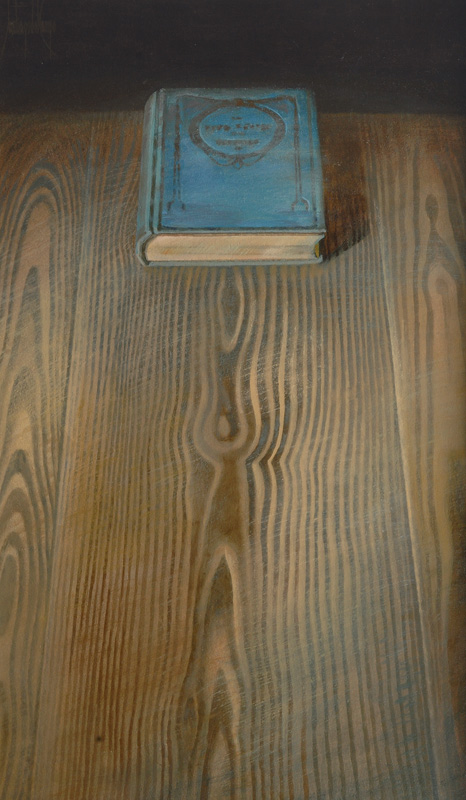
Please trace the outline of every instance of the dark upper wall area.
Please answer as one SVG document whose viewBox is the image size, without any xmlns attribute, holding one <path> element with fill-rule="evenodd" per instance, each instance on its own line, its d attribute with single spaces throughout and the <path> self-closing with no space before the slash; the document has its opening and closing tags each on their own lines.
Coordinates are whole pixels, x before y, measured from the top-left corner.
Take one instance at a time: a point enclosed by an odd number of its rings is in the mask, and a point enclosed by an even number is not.
<svg viewBox="0 0 466 800">
<path fill-rule="evenodd" d="M 464 111 L 463 89 L 465 70 L 464 55 L 465 3 L 457 0 L 311 0 L 174 0 L 161 2 L 156 0 L 33 0 L 16 11 L 13 0 L 3 2 L 0 11 L 1 71 L 2 108 L 7 109 L 62 108 L 139 108 L 154 89 L 164 85 L 308 85 L 314 87 L 321 110 L 420 111 Z"/>
</svg>

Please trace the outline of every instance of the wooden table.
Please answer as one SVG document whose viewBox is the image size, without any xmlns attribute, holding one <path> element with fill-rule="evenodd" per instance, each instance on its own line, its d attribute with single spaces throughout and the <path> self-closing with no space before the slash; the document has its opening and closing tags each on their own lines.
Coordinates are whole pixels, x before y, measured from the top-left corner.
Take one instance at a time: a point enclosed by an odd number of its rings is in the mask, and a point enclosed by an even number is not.
<svg viewBox="0 0 466 800">
<path fill-rule="evenodd" d="M 142 269 L 133 258 L 142 114 L 3 117 L 1 130 L 0 413 L 0 795 L 3 800 L 103 800 L 218 799 L 406 800 L 462 797 L 466 732 L 465 291 L 464 122 L 457 117 L 323 115 L 320 120 L 329 231 L 325 264 L 306 268 Z"/>
</svg>

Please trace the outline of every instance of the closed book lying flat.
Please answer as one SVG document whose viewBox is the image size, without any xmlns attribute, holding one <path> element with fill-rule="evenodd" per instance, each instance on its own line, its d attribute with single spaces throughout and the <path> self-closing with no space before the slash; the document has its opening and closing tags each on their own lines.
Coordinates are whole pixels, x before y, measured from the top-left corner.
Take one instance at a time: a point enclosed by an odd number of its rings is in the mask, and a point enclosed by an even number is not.
<svg viewBox="0 0 466 800">
<path fill-rule="evenodd" d="M 227 89 L 213 90 L 184 89 L 180 90 L 160 90 L 151 96 L 145 109 L 137 240 L 137 253 L 144 266 L 175 265 L 306 263 L 319 261 L 318 244 L 325 232 L 320 154 L 315 104 L 312 94 L 304 90 Z"/>
</svg>

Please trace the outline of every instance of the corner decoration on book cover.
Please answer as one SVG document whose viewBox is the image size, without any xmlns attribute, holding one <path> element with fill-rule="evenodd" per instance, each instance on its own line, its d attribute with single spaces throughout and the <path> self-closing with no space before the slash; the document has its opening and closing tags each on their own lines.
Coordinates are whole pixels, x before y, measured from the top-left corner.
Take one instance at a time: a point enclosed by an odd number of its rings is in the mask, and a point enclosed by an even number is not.
<svg viewBox="0 0 466 800">
<path fill-rule="evenodd" d="M 312 233 L 323 235 L 325 228 L 323 215 L 321 167 L 315 107 L 311 94 L 303 90 L 270 91 L 250 90 L 161 90 L 151 97 L 146 108 L 139 215 L 138 252 L 145 264 L 144 245 L 148 238 L 162 234 L 179 234 Z"/>
</svg>

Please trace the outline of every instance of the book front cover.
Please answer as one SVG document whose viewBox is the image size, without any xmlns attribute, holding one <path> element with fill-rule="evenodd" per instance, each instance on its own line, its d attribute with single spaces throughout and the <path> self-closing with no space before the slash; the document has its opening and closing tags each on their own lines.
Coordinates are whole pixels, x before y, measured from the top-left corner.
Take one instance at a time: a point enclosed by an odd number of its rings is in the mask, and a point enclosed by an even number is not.
<svg viewBox="0 0 466 800">
<path fill-rule="evenodd" d="M 311 98 L 305 90 L 241 91 L 176 90 L 165 92 L 159 133 L 160 187 L 157 228 L 165 231 L 196 230 L 315 230 L 323 227 L 321 194 L 322 190 L 316 120 Z"/>
</svg>

